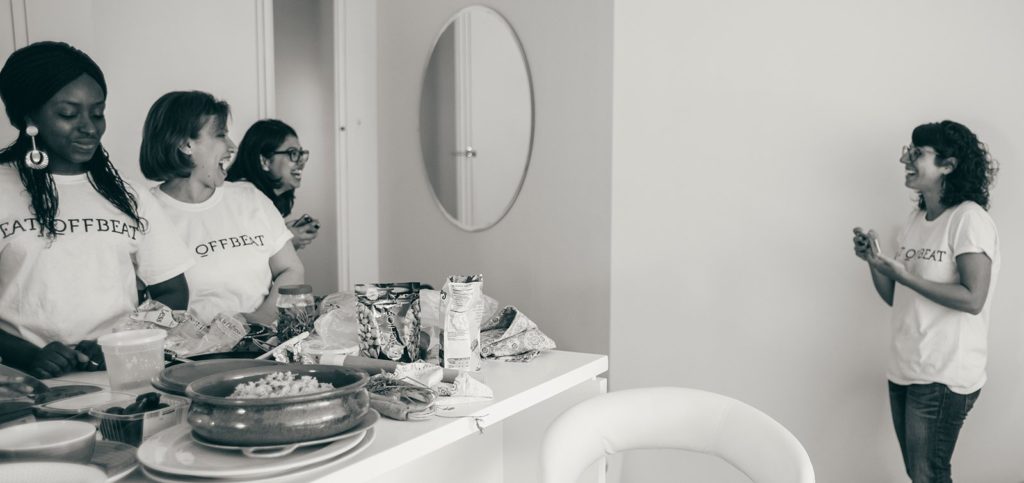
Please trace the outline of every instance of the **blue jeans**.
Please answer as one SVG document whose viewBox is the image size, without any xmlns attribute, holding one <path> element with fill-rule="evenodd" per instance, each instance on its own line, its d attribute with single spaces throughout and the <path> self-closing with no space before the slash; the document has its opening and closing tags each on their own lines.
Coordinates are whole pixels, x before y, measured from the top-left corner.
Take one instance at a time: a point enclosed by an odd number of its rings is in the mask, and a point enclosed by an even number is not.
<svg viewBox="0 0 1024 483">
<path fill-rule="evenodd" d="M 957 438 L 964 421 L 980 393 L 980 389 L 971 394 L 964 395 L 953 392 L 946 385 L 938 383 L 906 385 L 898 385 L 890 381 L 888 385 L 893 422 L 907 472 L 913 483 L 951 483 L 951 459 Z"/>
</svg>

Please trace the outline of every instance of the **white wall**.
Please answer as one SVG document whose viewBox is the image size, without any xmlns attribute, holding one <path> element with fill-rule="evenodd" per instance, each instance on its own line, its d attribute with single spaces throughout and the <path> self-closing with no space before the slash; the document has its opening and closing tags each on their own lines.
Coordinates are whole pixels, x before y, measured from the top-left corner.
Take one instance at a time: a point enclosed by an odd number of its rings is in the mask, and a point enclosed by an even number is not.
<svg viewBox="0 0 1024 483">
<path fill-rule="evenodd" d="M 333 0 L 290 0 L 274 2 L 274 46 L 276 105 L 276 117 L 295 129 L 304 148 L 312 151 L 303 176 L 302 185 L 296 192 L 296 203 L 288 220 L 300 217 L 306 212 L 321 222 L 321 230 L 313 243 L 298 252 L 305 266 L 306 282 L 312 285 L 318 295 L 338 290 L 338 242 L 336 198 L 336 165 L 334 129 L 334 105 L 327 101 L 334 97 L 334 49 Z M 239 141 L 244 130 L 246 126 L 240 129 Z"/>
<path fill-rule="evenodd" d="M 993 307 L 988 382 L 965 425 L 953 461 L 954 481 L 1000 483 L 1024 481 L 1021 452 L 1024 447 L 1024 323 L 1024 263 L 1014 250 L 1023 243 L 1024 173 L 1017 166 L 1024 153 L 1024 72 L 1023 3 L 1002 1 L 965 2 L 872 0 L 856 2 L 697 0 L 686 2 L 632 0 L 615 2 L 611 351 L 611 389 L 653 385 L 679 385 L 717 391 L 745 401 L 775 417 L 804 442 L 821 482 L 906 482 L 890 420 L 884 369 L 888 339 L 888 309 L 874 293 L 864 264 L 851 254 L 851 227 L 866 225 L 891 238 L 912 206 L 897 157 L 915 125 L 950 118 L 972 127 L 1004 164 L 991 204 L 1004 248 L 1002 273 Z M 666 481 L 653 475 L 690 475 L 693 481 L 750 481 L 707 459 L 648 453 L 626 458 L 625 481 Z"/>
<path fill-rule="evenodd" d="M 227 101 L 232 107 L 231 137 L 237 142 L 246 128 L 265 111 L 267 95 L 261 89 L 261 78 L 267 75 L 262 68 L 259 46 L 262 40 L 263 2 L 259 0 L 226 0 L 215 2 L 200 0 L 184 0 L 171 3 L 154 0 L 32 0 L 26 2 L 14 1 L 15 5 L 24 5 L 24 17 L 27 21 L 27 41 L 54 40 L 66 41 L 88 53 L 103 70 L 108 85 L 107 130 L 102 141 L 117 168 L 129 179 L 143 180 L 138 162 L 144 120 L 149 108 L 158 97 L 172 90 L 203 90 Z"/>
<path fill-rule="evenodd" d="M 462 231 L 447 221 L 432 199 L 422 162 L 418 132 L 420 84 L 433 41 L 453 13 L 474 2 L 466 0 L 392 0 L 378 3 L 379 44 L 380 280 L 415 280 L 440 285 L 447 275 L 484 273 L 484 291 L 506 304 L 516 305 L 565 349 L 603 353 L 608 351 L 608 307 L 609 287 L 611 76 L 611 3 L 607 1 L 492 1 L 487 4 L 505 17 L 520 37 L 531 72 L 536 106 L 533 154 L 521 194 L 509 214 L 495 227 L 475 234 Z"/>
</svg>

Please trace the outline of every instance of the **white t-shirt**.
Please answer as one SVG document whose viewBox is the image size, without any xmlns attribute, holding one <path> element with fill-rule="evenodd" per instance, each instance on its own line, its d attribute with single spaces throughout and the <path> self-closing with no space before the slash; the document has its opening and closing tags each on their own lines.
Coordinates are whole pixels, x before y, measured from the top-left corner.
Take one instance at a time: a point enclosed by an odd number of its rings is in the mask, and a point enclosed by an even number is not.
<svg viewBox="0 0 1024 483">
<path fill-rule="evenodd" d="M 161 204 L 195 258 L 197 263 L 185 273 L 190 289 L 190 309 L 202 320 L 209 320 L 221 312 L 238 313 L 252 312 L 263 303 L 272 285 L 272 274 L 269 261 L 292 237 L 281 216 L 267 197 L 250 183 L 225 182 L 208 200 L 201 203 L 189 203 L 178 201 L 155 187 L 150 190 Z"/>
<path fill-rule="evenodd" d="M 147 221 L 148 230 L 144 232 L 126 215 L 95 191 L 86 174 L 67 176 L 53 175 L 59 206 L 55 221 L 56 238 L 50 243 L 31 211 L 31 198 L 22 184 L 16 167 L 8 163 L 0 166 L 0 318 L 0 329 L 41 346 L 52 341 L 72 344 L 110 332 L 113 326 L 137 306 L 136 276 L 149 285 L 163 282 L 182 273 L 194 263 L 186 248 L 175 235 L 169 221 L 149 192 L 125 182 L 136 195 L 139 216 Z"/>
<path fill-rule="evenodd" d="M 999 241 L 995 224 L 988 212 L 974 202 L 967 201 L 946 210 L 934 221 L 926 221 L 924 210 L 914 210 L 899 236 L 896 259 L 904 264 L 909 271 L 927 280 L 942 283 L 960 283 L 955 257 L 967 253 L 985 253 L 992 261 L 991 281 L 986 301 L 980 314 L 974 315 L 942 306 L 898 283 L 895 287 L 892 316 L 892 338 L 887 376 L 892 382 L 905 385 L 940 382 L 959 394 L 969 394 L 981 388 L 986 381 L 987 343 L 990 310 L 1000 267 Z"/>
</svg>

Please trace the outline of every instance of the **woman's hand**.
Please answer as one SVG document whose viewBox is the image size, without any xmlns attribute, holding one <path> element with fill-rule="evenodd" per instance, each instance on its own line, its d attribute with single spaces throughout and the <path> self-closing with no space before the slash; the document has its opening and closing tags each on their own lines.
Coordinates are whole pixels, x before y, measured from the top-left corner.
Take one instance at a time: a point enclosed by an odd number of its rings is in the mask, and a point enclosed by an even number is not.
<svg viewBox="0 0 1024 483">
<path fill-rule="evenodd" d="M 877 234 L 873 229 L 865 233 L 860 227 L 854 228 L 854 236 L 855 254 L 866 261 L 871 267 L 882 275 L 894 281 L 899 281 L 904 280 L 906 275 L 909 273 L 904 265 L 895 259 L 884 255 L 878 248 Z"/>
<path fill-rule="evenodd" d="M 853 228 L 854 236 L 854 251 L 855 255 L 868 263 L 873 284 L 878 294 L 888 305 L 892 306 L 896 278 L 894 274 L 905 272 L 905 268 L 896 261 L 881 254 L 876 233 L 872 230 L 865 231 L 859 227 Z"/>
<path fill-rule="evenodd" d="M 854 235 L 853 239 L 854 247 L 854 252 L 856 256 L 866 261 L 871 251 L 871 240 L 868 234 L 863 231 L 860 227 L 856 227 L 853 229 Z"/>
<path fill-rule="evenodd" d="M 75 350 L 55 340 L 43 347 L 28 364 L 27 372 L 32 375 L 41 379 L 57 377 L 77 369 L 80 364 L 85 364 L 90 360 L 89 356 Z"/>
<path fill-rule="evenodd" d="M 89 360 L 78 365 L 78 370 L 91 371 L 105 370 L 105 358 L 101 348 L 95 340 L 84 340 L 75 345 L 75 350 L 87 356 Z"/>
<path fill-rule="evenodd" d="M 307 214 L 291 222 L 287 223 L 287 227 L 293 233 L 292 244 L 296 250 L 301 249 L 307 246 L 317 237 L 320 226 L 319 221 Z"/>
<path fill-rule="evenodd" d="M 871 267 L 883 275 L 895 281 L 904 281 L 909 272 L 903 264 L 893 258 L 880 254 L 876 254 L 870 249 L 866 260 Z"/>
</svg>

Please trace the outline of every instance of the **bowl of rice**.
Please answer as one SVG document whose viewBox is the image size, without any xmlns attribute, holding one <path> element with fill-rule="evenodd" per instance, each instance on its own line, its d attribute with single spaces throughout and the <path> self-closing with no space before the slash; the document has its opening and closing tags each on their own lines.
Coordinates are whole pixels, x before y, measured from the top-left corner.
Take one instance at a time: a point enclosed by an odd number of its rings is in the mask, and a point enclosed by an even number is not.
<svg viewBox="0 0 1024 483">
<path fill-rule="evenodd" d="M 357 424 L 368 411 L 369 399 L 365 386 L 369 376 L 363 371 L 331 365 L 282 364 L 248 368 L 219 373 L 201 378 L 190 383 L 186 389 L 186 395 L 192 399 L 187 419 L 196 435 L 219 444 L 244 446 L 287 444 L 326 438 L 344 432 Z"/>
</svg>

